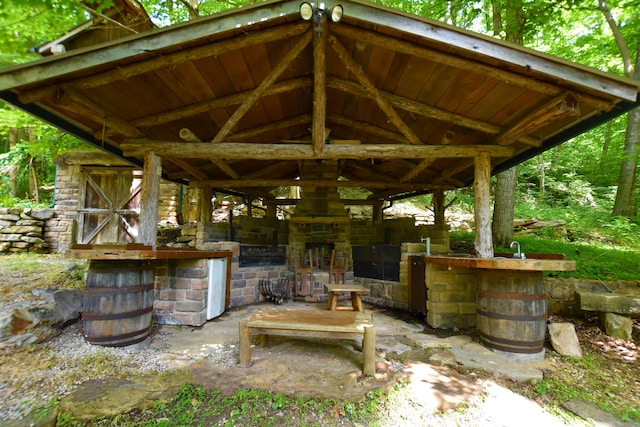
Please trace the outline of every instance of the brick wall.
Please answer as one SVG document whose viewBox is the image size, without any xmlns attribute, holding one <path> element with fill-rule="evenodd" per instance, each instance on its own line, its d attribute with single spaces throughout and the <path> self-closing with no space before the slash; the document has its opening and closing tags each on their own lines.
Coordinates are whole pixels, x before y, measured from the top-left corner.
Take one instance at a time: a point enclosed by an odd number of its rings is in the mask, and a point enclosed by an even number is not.
<svg viewBox="0 0 640 427">
<path fill-rule="evenodd" d="M 427 322 L 431 327 L 445 329 L 474 327 L 477 321 L 476 310 L 476 300 L 477 284 L 475 270 L 462 268 L 431 264 L 426 264 L 425 271 L 425 280 L 427 288 Z"/>
<path fill-rule="evenodd" d="M 190 260 L 167 260 L 159 261 L 156 266 L 155 281 L 154 321 L 161 324 L 200 326 L 206 322 L 208 286 L 209 282 L 208 273 L 208 259 Z"/>
</svg>

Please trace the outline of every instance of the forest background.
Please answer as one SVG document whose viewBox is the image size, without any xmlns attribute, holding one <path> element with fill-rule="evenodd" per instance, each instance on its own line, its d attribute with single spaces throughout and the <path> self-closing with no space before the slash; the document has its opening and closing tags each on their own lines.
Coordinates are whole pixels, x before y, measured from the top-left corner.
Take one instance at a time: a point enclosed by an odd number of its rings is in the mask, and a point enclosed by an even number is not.
<svg viewBox="0 0 640 427">
<path fill-rule="evenodd" d="M 572 231 L 572 239 L 595 241 L 636 249 L 640 247 L 640 194 L 637 181 L 638 161 L 640 150 L 640 109 L 636 109 L 538 156 L 494 178 L 494 239 L 499 246 L 513 239 L 513 217 L 563 220 Z M 378 0 L 373 2 L 523 45 L 530 48 L 618 75 L 640 80 L 640 0 Z M 55 178 L 54 158 L 69 151 L 89 148 L 87 144 L 3 103 L 0 110 L 0 206 L 47 206 L 52 203 Z M 58 37 L 113 4 L 111 0 L 0 0 L 0 68 L 39 59 L 33 48 Z M 252 0 L 139 0 L 156 26 L 162 27 L 256 2 Z M 472 212 L 474 199 L 470 188 L 448 193 L 449 208 Z M 422 196 L 411 201 L 420 206 L 430 206 L 430 196 Z"/>
</svg>

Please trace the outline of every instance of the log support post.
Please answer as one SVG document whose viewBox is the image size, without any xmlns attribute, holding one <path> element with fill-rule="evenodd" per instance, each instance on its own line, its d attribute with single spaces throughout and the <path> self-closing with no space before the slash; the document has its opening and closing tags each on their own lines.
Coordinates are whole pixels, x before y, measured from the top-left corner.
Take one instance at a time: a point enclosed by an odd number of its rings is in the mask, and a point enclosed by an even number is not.
<svg viewBox="0 0 640 427">
<path fill-rule="evenodd" d="M 140 213 L 139 217 L 140 225 L 138 239 L 137 243 L 149 245 L 155 250 L 157 245 L 158 204 L 159 202 L 160 182 L 162 171 L 161 158 L 153 152 L 147 152 L 144 159 L 143 179 L 141 192 Z"/>
<path fill-rule="evenodd" d="M 481 153 L 475 158 L 474 195 L 475 219 L 475 249 L 479 258 L 494 258 L 491 225 L 490 200 L 490 184 L 491 158 L 489 153 Z"/>
</svg>

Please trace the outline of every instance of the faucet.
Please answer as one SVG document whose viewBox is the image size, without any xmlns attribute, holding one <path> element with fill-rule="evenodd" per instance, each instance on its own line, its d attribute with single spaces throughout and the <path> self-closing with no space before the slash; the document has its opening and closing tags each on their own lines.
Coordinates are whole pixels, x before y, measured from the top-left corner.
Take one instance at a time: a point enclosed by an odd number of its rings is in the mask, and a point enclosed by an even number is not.
<svg viewBox="0 0 640 427">
<path fill-rule="evenodd" d="M 524 259 L 526 258 L 525 254 L 521 252 L 521 247 L 519 242 L 515 241 L 514 241 L 510 244 L 510 248 L 513 248 L 515 244 L 516 248 L 517 246 L 517 252 L 512 256 L 517 259 Z"/>
<path fill-rule="evenodd" d="M 420 242 L 421 241 L 422 243 L 426 242 L 426 253 L 427 255 L 431 255 L 431 239 L 432 238 L 428 237 L 421 236 Z"/>
</svg>

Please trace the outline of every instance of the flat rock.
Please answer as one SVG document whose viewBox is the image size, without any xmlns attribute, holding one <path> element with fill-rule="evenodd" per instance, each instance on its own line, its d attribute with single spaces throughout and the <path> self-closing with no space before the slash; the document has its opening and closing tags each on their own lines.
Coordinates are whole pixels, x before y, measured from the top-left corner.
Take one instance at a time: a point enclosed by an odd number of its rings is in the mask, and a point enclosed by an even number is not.
<svg viewBox="0 0 640 427">
<path fill-rule="evenodd" d="M 71 394 L 60 400 L 59 411 L 70 415 L 75 421 L 84 422 L 100 417 L 107 417 L 128 412 L 134 409 L 142 409 L 150 407 L 159 401 L 169 401 L 180 389 L 183 384 L 193 381 L 193 375 L 185 371 L 163 375 L 153 375 L 137 376 L 126 379 L 111 378 L 98 380 L 87 381 Z"/>
<path fill-rule="evenodd" d="M 633 422 L 624 422 L 615 418 L 614 416 L 589 403 L 577 398 L 573 398 L 568 401 L 563 403 L 562 406 L 569 411 L 587 420 L 592 422 L 595 427 L 638 427 L 640 424 Z"/>
</svg>

